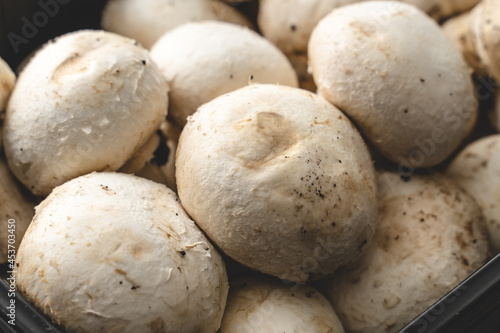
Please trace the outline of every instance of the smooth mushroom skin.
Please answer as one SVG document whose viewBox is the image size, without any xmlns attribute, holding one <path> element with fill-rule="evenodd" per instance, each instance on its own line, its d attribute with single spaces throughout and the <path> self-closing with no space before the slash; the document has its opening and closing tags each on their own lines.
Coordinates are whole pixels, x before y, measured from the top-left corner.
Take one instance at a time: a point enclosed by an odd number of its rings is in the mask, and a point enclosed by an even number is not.
<svg viewBox="0 0 500 333">
<path fill-rule="evenodd" d="M 245 86 L 251 83 L 269 83 L 297 87 L 298 81 L 295 71 L 285 56 L 272 43 L 248 28 L 223 22 L 206 21 L 200 22 L 188 23 L 168 32 L 159 39 L 151 49 L 151 57 L 159 66 L 171 89 L 169 95 L 170 100 L 169 111 L 169 116 L 175 123 L 181 127 L 185 125 L 187 117 L 196 111 L 199 106 L 221 95 Z"/>
<path fill-rule="evenodd" d="M 282 281 L 258 276 L 253 276 L 232 280 L 226 308 L 221 326 L 220 333 L 250 333 L 259 332 L 263 333 L 286 332 L 334 333 L 344 333 L 342 325 L 333 308 L 326 298 L 313 287 L 305 285 L 298 287 L 286 284 Z"/>
<path fill-rule="evenodd" d="M 16 259 L 13 255 L 18 248 L 22 238 L 32 219 L 35 212 L 36 199 L 18 182 L 8 168 L 3 153 L 0 157 L 0 249 L 0 263 L 5 263 L 10 259 Z"/>
<path fill-rule="evenodd" d="M 500 133 L 482 138 L 473 142 L 467 146 L 453 159 L 448 168 L 446 174 L 451 178 L 476 200 L 486 219 L 486 225 L 488 229 L 491 243 L 494 254 L 500 252 L 500 187 L 498 181 L 500 177 Z"/>
<path fill-rule="evenodd" d="M 216 332 L 220 326 L 228 292 L 228 282 L 224 264 L 219 254 L 184 211 L 175 194 L 163 185 L 131 175 L 115 173 L 92 173 L 72 180 L 58 187 L 37 207 L 35 216 L 18 250 L 16 286 L 22 294 L 55 322 L 72 332 Z"/>
<path fill-rule="evenodd" d="M 413 175 L 409 180 L 395 173 L 382 172 L 377 174 L 379 194 L 379 217 L 376 228 L 374 240 L 357 268 L 337 275 L 329 279 L 330 288 L 329 297 L 346 330 L 353 333 L 395 333 L 483 264 L 488 256 L 488 238 L 483 216 L 474 200 L 450 180 L 441 175 Z"/>
<path fill-rule="evenodd" d="M 36 195 L 45 196 L 56 186 L 68 180 L 93 171 L 117 170 L 152 136 L 166 116 L 168 105 L 168 86 L 158 68 L 150 58 L 147 50 L 137 45 L 136 41 L 108 32 L 87 30 L 66 34 L 45 45 L 32 59 L 20 75 L 11 96 L 4 125 L 4 145 L 9 166 L 19 180 Z"/>
<path fill-rule="evenodd" d="M 166 32 L 181 25 L 189 22 L 204 21 L 208 20 L 221 21 L 252 27 L 252 25 L 239 11 L 224 3 L 213 0 L 184 0 L 180 1 L 148 0 L 111 0 L 107 4 L 103 12 L 101 26 L 106 30 L 111 31 L 134 39 L 149 50 L 157 40 Z"/>
<path fill-rule="evenodd" d="M 258 271 L 300 283 L 331 274 L 341 265 L 349 265 L 361 256 L 373 233 L 377 204 L 373 165 L 367 149 L 360 135 L 348 119 L 341 112 L 319 96 L 301 89 L 272 85 L 255 84 L 221 96 L 202 106 L 188 121 L 181 134 L 176 157 L 176 176 L 178 191 L 182 203 L 188 213 L 223 252 L 242 264 Z"/>
<path fill-rule="evenodd" d="M 4 111 L 6 106 L 12 90 L 15 84 L 16 76 L 10 68 L 8 64 L 0 57 L 0 112 Z"/>
<path fill-rule="evenodd" d="M 309 42 L 309 66 L 320 94 L 343 111 L 352 119 L 366 139 L 387 158 L 401 165 L 414 168 L 430 167 L 438 164 L 451 154 L 471 131 L 477 118 L 477 103 L 469 69 L 461 55 L 439 26 L 424 13 L 413 6 L 404 3 L 385 1 L 370 1 L 342 7 L 334 10 L 317 25 Z"/>
</svg>

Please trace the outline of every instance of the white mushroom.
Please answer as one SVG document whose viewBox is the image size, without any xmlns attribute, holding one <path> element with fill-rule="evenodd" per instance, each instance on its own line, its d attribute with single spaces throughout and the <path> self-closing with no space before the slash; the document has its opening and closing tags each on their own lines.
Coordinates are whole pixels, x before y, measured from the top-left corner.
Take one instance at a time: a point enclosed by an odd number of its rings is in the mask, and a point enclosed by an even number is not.
<svg viewBox="0 0 500 333">
<path fill-rule="evenodd" d="M 107 3 L 102 15 L 102 25 L 105 30 L 111 31 L 135 39 L 145 47 L 149 49 L 156 41 L 160 37 L 166 32 L 176 27 L 188 22 L 211 20 L 218 20 L 250 27 L 253 26 L 239 11 L 224 3 L 213 0 L 184 0 L 180 1 L 150 0 L 112 0 Z"/>
<path fill-rule="evenodd" d="M 70 179 L 92 171 L 117 170 L 151 137 L 165 118 L 168 106 L 168 87 L 159 69 L 150 58 L 148 52 L 133 40 L 103 31 L 80 31 L 65 35 L 48 44 L 35 55 L 20 75 L 9 102 L 4 127 L 4 145 L 9 164 L 16 177 L 37 195 L 46 195 L 56 186 Z"/>
<path fill-rule="evenodd" d="M 18 248 L 26 230 L 32 219 L 35 212 L 34 208 L 37 202 L 26 189 L 16 181 L 14 176 L 10 171 L 3 156 L 0 159 L 0 249 L 0 263 L 6 263 L 10 258 L 12 264 L 15 258 L 15 253 Z"/>
<path fill-rule="evenodd" d="M 161 142 L 161 137 L 159 133 L 156 133 L 147 140 L 145 144 L 138 149 L 132 156 L 118 171 L 124 173 L 135 173 L 140 170 L 144 168 L 147 164 L 149 162 L 154 158 L 154 154 Z"/>
<path fill-rule="evenodd" d="M 500 185 L 499 181 L 500 177 L 500 134 L 485 137 L 473 142 L 464 148 L 457 157 L 456 156 L 447 169 L 447 174 L 465 190 L 469 194 L 474 198 L 480 207 L 485 217 L 493 250 L 495 254 L 500 252 Z"/>
<path fill-rule="evenodd" d="M 350 116 L 367 139 L 387 158 L 409 168 L 428 167 L 440 163 L 453 152 L 472 129 L 477 116 L 477 103 L 469 70 L 461 55 L 450 40 L 446 37 L 435 21 L 413 6 L 404 3 L 385 1 L 370 1 L 342 7 L 333 11 L 316 26 L 309 42 L 309 63 L 315 83 L 323 96 Z"/>
<path fill-rule="evenodd" d="M 223 261 L 211 244 L 182 209 L 175 194 L 163 185 L 130 175 L 115 173 L 93 173 L 72 180 L 56 188 L 37 208 L 35 216 L 18 250 L 16 284 L 19 291 L 55 322 L 72 332 L 200 332 L 215 333 L 220 326 L 228 292 L 228 283 Z"/>
<path fill-rule="evenodd" d="M 328 333 L 344 333 L 342 326 L 333 308 L 326 298 L 314 288 L 306 285 L 298 287 L 291 285 L 287 285 L 281 281 L 257 276 L 241 278 L 231 282 L 227 304 L 222 323 L 220 333 L 289 332 Z"/>
<path fill-rule="evenodd" d="M 480 75 L 488 75 L 500 82 L 500 2 L 496 0 L 483 0 L 470 12 L 456 18 L 452 18 L 444 24 L 444 29 L 450 38 L 452 38 L 459 47 L 471 67 Z"/>
<path fill-rule="evenodd" d="M 221 96 L 202 106 L 188 121 L 182 132 L 177 150 L 176 173 L 178 191 L 183 205 L 189 214 L 223 252 L 246 266 L 262 272 L 301 283 L 333 273 L 340 266 L 349 264 L 360 257 L 372 236 L 376 214 L 376 189 L 372 162 L 362 138 L 348 119 L 341 112 L 319 96 L 301 89 L 272 85 L 255 84 Z"/>
<path fill-rule="evenodd" d="M 469 10 L 475 6 L 481 0 L 402 0 L 402 1 L 415 6 L 419 8 L 424 11 L 433 18 L 438 21 L 451 16 L 462 13 Z"/>
<path fill-rule="evenodd" d="M 356 269 L 344 272 L 330 279 L 330 299 L 346 330 L 353 333 L 389 333 L 396 332 L 483 264 L 487 260 L 488 244 L 487 233 L 481 212 L 475 201 L 451 181 L 440 175 L 413 175 L 410 180 L 393 173 L 386 172 L 378 174 L 379 204 L 379 217 L 376 228 L 374 241 L 367 249 L 364 257 Z"/>
<path fill-rule="evenodd" d="M 245 86 L 252 82 L 277 84 L 298 87 L 297 76 L 287 58 L 270 42 L 248 28 L 222 22 L 207 22 L 187 23 L 167 33 L 158 40 L 151 50 L 151 57 L 159 66 L 166 78 L 171 90 L 169 94 L 170 103 L 169 108 L 169 117 L 182 128 L 185 124 L 187 116 L 191 115 L 201 105 L 223 94 Z"/>
</svg>

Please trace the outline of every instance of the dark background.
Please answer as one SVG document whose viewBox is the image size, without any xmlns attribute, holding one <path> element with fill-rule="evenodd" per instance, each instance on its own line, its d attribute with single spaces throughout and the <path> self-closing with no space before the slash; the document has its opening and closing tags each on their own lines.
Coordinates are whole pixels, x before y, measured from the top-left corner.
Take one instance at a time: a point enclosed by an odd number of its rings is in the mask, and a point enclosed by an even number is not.
<svg viewBox="0 0 500 333">
<path fill-rule="evenodd" d="M 100 29 L 101 12 L 107 1 L 103 0 L 0 0 L 0 56 L 15 70 L 19 63 L 32 52 L 49 40 L 64 33 L 86 28 L 91 29 Z"/>
</svg>

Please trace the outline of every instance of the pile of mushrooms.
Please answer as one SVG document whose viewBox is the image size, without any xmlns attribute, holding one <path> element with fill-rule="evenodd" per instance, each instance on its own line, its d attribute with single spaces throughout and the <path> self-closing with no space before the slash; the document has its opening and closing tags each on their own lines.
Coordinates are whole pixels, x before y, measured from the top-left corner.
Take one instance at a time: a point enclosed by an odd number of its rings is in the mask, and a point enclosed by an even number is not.
<svg viewBox="0 0 500 333">
<path fill-rule="evenodd" d="M 399 330 L 500 251 L 500 92 L 495 81 L 500 81 L 500 8 L 498 0 L 408 0 L 404 1 L 314 0 L 171 0 L 109 0 L 102 13 L 102 30 L 70 31 L 46 43 L 26 60 L 17 77 L 0 58 L 1 155 L 0 160 L 0 261 L 15 266 L 17 291 L 66 332 L 236 332 L 391 333 Z M 9 239 L 14 220 L 16 257 L 9 256 Z"/>
</svg>

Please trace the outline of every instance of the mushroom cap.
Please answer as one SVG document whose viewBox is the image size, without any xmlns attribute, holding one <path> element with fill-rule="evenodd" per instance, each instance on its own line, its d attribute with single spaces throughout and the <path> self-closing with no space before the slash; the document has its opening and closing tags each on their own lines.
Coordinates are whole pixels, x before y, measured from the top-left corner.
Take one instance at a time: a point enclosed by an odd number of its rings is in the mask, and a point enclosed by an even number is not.
<svg viewBox="0 0 500 333">
<path fill-rule="evenodd" d="M 179 196 L 185 209 L 222 251 L 237 261 L 255 270 L 282 278 L 301 283 L 333 273 L 340 265 L 347 265 L 359 258 L 373 234 L 376 212 L 376 190 L 373 165 L 367 149 L 360 135 L 348 119 L 337 109 L 319 96 L 301 89 L 272 85 L 255 84 L 219 97 L 204 105 L 189 119 L 180 136 L 176 160 L 176 177 Z"/>
<path fill-rule="evenodd" d="M 500 252 L 500 148 L 500 134 L 485 137 L 473 142 L 467 146 L 456 156 L 447 169 L 447 174 L 470 195 L 475 199 L 481 209 L 483 214 L 486 219 L 486 225 L 488 229 L 493 252 L 496 253 Z"/>
<path fill-rule="evenodd" d="M 236 9 L 224 3 L 213 0 L 189 0 L 175 1 L 153 0 L 110 0 L 103 11 L 101 24 L 105 30 L 111 31 L 134 39 L 148 49 L 166 32 L 176 27 L 188 22 L 211 20 L 228 22 L 252 27 L 252 24 Z"/>
<path fill-rule="evenodd" d="M 488 74 L 496 80 L 500 82 L 500 3 L 496 0 L 484 0 L 471 11 L 470 28 L 475 43 L 475 47 L 478 55 L 487 70 Z"/>
<path fill-rule="evenodd" d="M 292 285 L 287 285 L 282 281 L 257 276 L 241 278 L 231 282 L 231 285 L 226 308 L 223 318 L 220 333 L 237 332 L 243 333 L 264 332 L 298 332 L 321 333 L 344 333 L 342 325 L 333 308 L 326 298 L 311 286 L 303 285 L 299 287 Z"/>
<path fill-rule="evenodd" d="M 9 244 L 18 249 L 25 232 L 29 225 L 35 213 L 35 198 L 18 182 L 8 168 L 3 154 L 0 158 L 0 217 L 1 215 L 0 224 L 0 263 L 6 263 L 9 257 Z M 14 239 L 16 243 L 9 243 L 9 239 Z M 8 236 L 13 234 L 15 236 Z"/>
<path fill-rule="evenodd" d="M 307 53 L 307 46 L 310 35 L 317 23 L 334 9 L 352 3 L 359 2 L 359 0 L 291 0 L 287 1 L 279 0 L 261 0 L 259 3 L 258 18 L 258 25 L 264 36 L 272 42 L 286 54 L 289 55 L 298 52 Z"/>
<path fill-rule="evenodd" d="M 342 273 L 329 280 L 330 288 L 329 297 L 346 330 L 353 333 L 387 333 L 396 332 L 483 264 L 487 258 L 488 240 L 481 211 L 473 199 L 451 181 L 440 175 L 413 175 L 409 181 L 401 178 L 398 174 L 384 172 L 378 174 L 379 217 L 376 228 L 374 240 L 356 269 Z"/>
<path fill-rule="evenodd" d="M 191 219 L 187 216 L 174 193 L 163 185 L 132 175 L 105 172 L 88 174 L 72 180 L 58 187 L 37 207 L 35 216 L 18 250 L 16 284 L 19 291 L 47 315 L 71 332 L 215 332 L 220 326 L 228 292 L 228 282 L 224 264 L 220 256 Z"/>
<path fill-rule="evenodd" d="M 477 102 L 469 70 L 460 53 L 435 22 L 415 7 L 404 3 L 387 1 L 369 1 L 342 7 L 334 10 L 317 24 L 309 42 L 309 64 L 315 83 L 323 96 L 350 116 L 366 139 L 387 158 L 402 165 L 414 167 L 428 167 L 440 163 L 453 152 L 464 138 L 471 131 L 477 116 Z"/>
<path fill-rule="evenodd" d="M 444 32 L 456 45 L 464 57 L 468 65 L 479 75 L 487 75 L 487 70 L 484 64 L 478 56 L 475 45 L 475 39 L 471 32 L 470 26 L 471 24 L 471 16 L 469 11 L 458 16 L 452 18 L 446 21 L 445 22 L 442 27 Z"/>
<path fill-rule="evenodd" d="M 448 17 L 468 11 L 482 0 L 403 0 L 403 2 L 413 5 L 419 8 L 425 12 L 434 19 L 438 21 Z"/>
<path fill-rule="evenodd" d="M 0 113 L 4 110 L 7 104 L 8 99 L 15 84 L 16 77 L 15 75 L 7 63 L 0 57 Z"/>
<path fill-rule="evenodd" d="M 137 45 L 135 41 L 112 33 L 87 30 L 66 34 L 49 43 L 35 55 L 20 75 L 11 96 L 4 125 L 4 142 L 8 162 L 16 177 L 37 195 L 47 195 L 54 187 L 80 175 L 95 171 L 113 171 L 120 167 L 151 137 L 165 118 L 168 106 L 168 86 L 158 68 L 150 58 L 147 50 Z"/>
<path fill-rule="evenodd" d="M 289 86 L 298 87 L 298 82 L 296 73 L 284 54 L 269 41 L 248 28 L 223 22 L 206 21 L 189 23 L 183 25 L 167 33 L 160 38 L 151 49 L 151 57 L 159 66 L 166 78 L 171 90 L 169 94 L 170 101 L 169 110 L 169 115 L 181 128 L 185 125 L 187 116 L 191 115 L 201 105 L 223 94 L 245 86 L 252 82 L 265 83 L 275 83 Z"/>
</svg>

